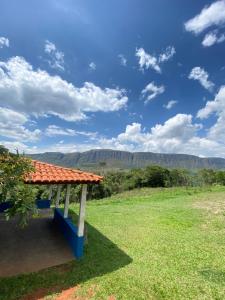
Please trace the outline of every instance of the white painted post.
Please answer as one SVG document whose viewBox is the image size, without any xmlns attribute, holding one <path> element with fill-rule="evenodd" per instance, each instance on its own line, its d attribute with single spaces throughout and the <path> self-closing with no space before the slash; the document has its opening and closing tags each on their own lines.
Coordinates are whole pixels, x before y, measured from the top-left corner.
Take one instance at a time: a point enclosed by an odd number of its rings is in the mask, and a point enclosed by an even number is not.
<svg viewBox="0 0 225 300">
<path fill-rule="evenodd" d="M 83 184 L 82 189 L 82 191 L 80 203 L 79 215 L 78 224 L 78 237 L 80 237 L 84 236 L 84 229 L 85 213 L 86 198 L 87 192 L 87 184 Z"/>
<path fill-rule="evenodd" d="M 58 185 L 57 190 L 57 194 L 55 207 L 58 208 L 60 200 L 61 192 L 62 185 Z"/>
<path fill-rule="evenodd" d="M 70 193 L 71 184 L 67 184 L 66 195 L 66 197 L 64 207 L 64 218 L 67 218 L 68 216 L 69 203 Z"/>
<path fill-rule="evenodd" d="M 53 191 L 53 185 L 50 185 L 49 189 L 49 193 L 48 200 L 50 200 L 50 202 L 52 197 Z"/>
</svg>

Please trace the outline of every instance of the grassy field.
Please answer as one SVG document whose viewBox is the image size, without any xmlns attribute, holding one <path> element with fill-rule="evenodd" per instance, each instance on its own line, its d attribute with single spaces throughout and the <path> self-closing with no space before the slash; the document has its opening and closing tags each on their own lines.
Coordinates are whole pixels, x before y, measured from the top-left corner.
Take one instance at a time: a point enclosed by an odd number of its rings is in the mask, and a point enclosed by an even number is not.
<svg viewBox="0 0 225 300">
<path fill-rule="evenodd" d="M 225 188 L 219 187 L 212 188 L 195 188 L 145 189 L 131 191 L 107 199 L 89 202 L 87 209 L 88 235 L 88 245 L 86 246 L 84 259 L 36 273 L 9 278 L 0 279 L 0 299 L 58 299 L 119 299 L 225 299 Z M 77 208 L 74 204 L 71 209 L 76 212 Z"/>
</svg>

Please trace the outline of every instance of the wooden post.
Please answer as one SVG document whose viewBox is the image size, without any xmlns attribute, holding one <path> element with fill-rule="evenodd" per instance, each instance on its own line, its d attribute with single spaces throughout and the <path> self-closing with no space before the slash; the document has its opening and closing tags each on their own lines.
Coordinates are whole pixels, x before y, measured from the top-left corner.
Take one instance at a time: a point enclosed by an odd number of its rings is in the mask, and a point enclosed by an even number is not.
<svg viewBox="0 0 225 300">
<path fill-rule="evenodd" d="M 62 185 L 58 185 L 57 190 L 57 194 L 55 207 L 58 208 L 60 200 L 61 192 Z"/>
<path fill-rule="evenodd" d="M 78 234 L 77 232 L 78 237 L 80 237 L 84 236 L 84 229 L 85 213 L 86 198 L 87 192 L 87 184 L 83 184 L 82 189 L 82 191 L 80 203 L 79 215 L 78 224 Z"/>
<path fill-rule="evenodd" d="M 67 184 L 66 195 L 66 197 L 64 207 L 64 218 L 67 218 L 68 216 L 69 203 L 70 193 L 71 184 Z"/>
<path fill-rule="evenodd" d="M 50 185 L 49 189 L 49 193 L 48 200 L 50 200 L 50 202 L 52 197 L 53 191 L 53 185 Z"/>
</svg>

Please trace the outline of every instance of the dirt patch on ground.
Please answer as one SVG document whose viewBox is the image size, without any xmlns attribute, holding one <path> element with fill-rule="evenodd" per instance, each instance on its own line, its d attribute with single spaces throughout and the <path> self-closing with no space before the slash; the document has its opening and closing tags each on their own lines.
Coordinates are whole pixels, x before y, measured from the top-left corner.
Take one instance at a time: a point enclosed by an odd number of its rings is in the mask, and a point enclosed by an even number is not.
<svg viewBox="0 0 225 300">
<path fill-rule="evenodd" d="M 49 288 L 41 288 L 32 293 L 25 296 L 20 300 L 40 300 L 49 299 L 49 298 L 48 297 L 52 295 L 50 299 L 59 300 L 87 300 L 92 299 L 95 295 L 97 291 L 97 287 L 93 285 L 84 293 L 86 294 L 80 293 L 82 292 L 79 285 L 76 286 L 67 288 L 57 287 L 57 286 Z M 113 296 L 111 296 L 107 299 L 113 300 L 117 299 Z M 57 294 L 54 297 L 53 294 Z"/>
<path fill-rule="evenodd" d="M 95 296 L 97 289 L 98 288 L 94 285 L 93 285 L 84 293 L 86 294 L 80 293 L 80 286 L 75 286 L 77 287 L 70 288 L 61 292 L 55 299 L 56 300 L 87 300 L 91 299 Z"/>
<path fill-rule="evenodd" d="M 75 294 L 79 287 L 77 285 L 76 287 L 72 287 L 61 292 L 55 299 L 58 300 L 73 300 L 77 299 L 77 300 L 81 298 L 77 298 L 76 294 Z"/>
<path fill-rule="evenodd" d="M 41 288 L 37 290 L 36 291 L 26 295 L 25 296 L 20 299 L 22 300 L 41 300 L 45 299 L 46 296 L 52 293 L 55 293 L 60 292 L 61 289 L 58 287 L 53 287 L 49 288 Z"/>
<path fill-rule="evenodd" d="M 212 195 L 205 197 L 204 197 L 197 201 L 193 204 L 193 207 L 200 209 L 203 209 L 211 213 L 219 215 L 217 214 L 225 214 L 225 195 L 223 194 L 212 194 Z"/>
<path fill-rule="evenodd" d="M 39 289 L 34 292 L 23 297 L 21 300 L 42 300 L 46 299 L 46 297 L 51 295 L 52 294 L 58 294 L 58 295 L 50 299 L 59 300 L 79 300 L 82 298 L 77 298 L 76 296 L 76 292 L 79 288 L 79 286 L 74 286 L 76 287 L 71 287 L 67 289 L 59 288 L 61 287 L 42 288 Z"/>
</svg>

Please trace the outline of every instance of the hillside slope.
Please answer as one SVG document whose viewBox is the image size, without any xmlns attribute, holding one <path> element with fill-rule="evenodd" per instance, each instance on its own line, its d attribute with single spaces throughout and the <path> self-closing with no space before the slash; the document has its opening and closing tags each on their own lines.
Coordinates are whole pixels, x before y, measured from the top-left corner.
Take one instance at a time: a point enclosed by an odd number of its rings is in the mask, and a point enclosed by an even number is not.
<svg viewBox="0 0 225 300">
<path fill-rule="evenodd" d="M 225 169 L 225 159 L 221 158 L 201 158 L 193 155 L 181 154 L 164 154 L 148 152 L 135 152 L 133 153 L 125 151 L 120 151 L 114 150 L 105 149 L 101 150 L 92 150 L 84 152 L 66 153 L 52 152 L 48 152 L 39 154 L 35 154 L 29 155 L 31 158 L 47 162 L 69 167 L 74 167 L 84 169 L 94 169 L 99 168 L 99 165 L 104 162 L 105 165 L 104 168 L 111 169 L 126 169 L 142 167 L 149 165 L 155 164 L 167 167 L 176 168 L 198 169 L 202 168 Z"/>
</svg>

